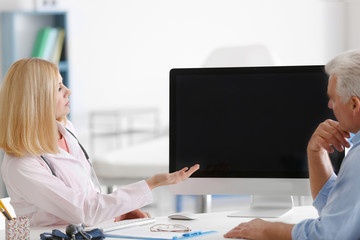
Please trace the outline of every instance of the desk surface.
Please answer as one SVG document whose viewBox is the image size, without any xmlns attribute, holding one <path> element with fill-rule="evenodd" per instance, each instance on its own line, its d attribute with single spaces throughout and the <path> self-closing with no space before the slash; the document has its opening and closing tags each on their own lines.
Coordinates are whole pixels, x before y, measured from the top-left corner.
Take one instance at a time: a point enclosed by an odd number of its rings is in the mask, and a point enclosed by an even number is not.
<svg viewBox="0 0 360 240">
<path fill-rule="evenodd" d="M 251 220 L 251 218 L 242 218 L 226 217 L 230 212 L 216 212 L 212 213 L 208 213 L 198 214 L 198 219 L 194 220 L 171 220 L 166 217 L 156 217 L 156 224 L 161 223 L 169 224 L 167 223 L 175 223 L 184 225 L 189 227 L 192 229 L 202 229 L 215 230 L 219 233 L 203 236 L 205 237 L 193 238 L 196 239 L 200 239 L 215 240 L 224 239 L 223 234 L 227 232 L 235 226 L 242 222 L 246 222 Z M 278 218 L 264 218 L 265 220 L 274 221 L 278 221 L 295 224 L 305 219 L 314 218 L 318 217 L 316 209 L 311 206 L 302 206 L 300 207 L 295 207 L 290 211 L 282 216 Z M 40 239 L 40 233 L 45 232 L 51 232 L 52 228 L 31 228 L 31 240 L 36 240 Z M 3 229 L 0 233 L 0 239 L 5 239 L 5 234 Z M 64 230 L 65 226 L 57 229 Z"/>
<path fill-rule="evenodd" d="M 116 179 L 145 179 L 157 173 L 168 172 L 169 168 L 169 137 L 161 137 L 124 148 L 107 152 L 93 157 L 93 165 L 99 179 L 113 179 L 115 186 L 116 182 Z"/>
</svg>

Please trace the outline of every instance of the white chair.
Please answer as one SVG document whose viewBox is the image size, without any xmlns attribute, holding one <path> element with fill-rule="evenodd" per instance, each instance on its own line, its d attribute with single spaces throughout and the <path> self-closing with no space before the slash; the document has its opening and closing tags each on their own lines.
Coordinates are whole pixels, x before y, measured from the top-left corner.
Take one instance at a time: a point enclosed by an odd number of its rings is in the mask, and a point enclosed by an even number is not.
<svg viewBox="0 0 360 240">
<path fill-rule="evenodd" d="M 272 52 L 264 45 L 254 44 L 255 45 L 236 46 L 224 47 L 216 49 L 208 56 L 203 64 L 204 67 L 234 67 L 257 66 L 266 66 L 279 65 L 280 62 L 276 55 Z"/>
</svg>

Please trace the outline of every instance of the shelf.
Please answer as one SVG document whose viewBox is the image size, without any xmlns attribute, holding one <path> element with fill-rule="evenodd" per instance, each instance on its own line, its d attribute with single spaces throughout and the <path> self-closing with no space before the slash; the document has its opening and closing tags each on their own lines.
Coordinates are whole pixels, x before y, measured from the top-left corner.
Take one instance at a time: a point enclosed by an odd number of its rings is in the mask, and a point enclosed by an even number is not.
<svg viewBox="0 0 360 240">
<path fill-rule="evenodd" d="M 65 29 L 65 38 L 59 65 L 59 69 L 65 85 L 69 85 L 69 66 L 67 52 L 67 12 L 37 12 L 15 11 L 10 12 L 1 12 L 1 29 L 2 51 L 2 75 L 3 77 L 13 63 L 20 59 L 30 57 L 31 55 L 38 30 L 45 27 L 57 27 Z"/>
<path fill-rule="evenodd" d="M 60 61 L 58 65 L 60 71 L 68 71 L 68 61 Z"/>
</svg>

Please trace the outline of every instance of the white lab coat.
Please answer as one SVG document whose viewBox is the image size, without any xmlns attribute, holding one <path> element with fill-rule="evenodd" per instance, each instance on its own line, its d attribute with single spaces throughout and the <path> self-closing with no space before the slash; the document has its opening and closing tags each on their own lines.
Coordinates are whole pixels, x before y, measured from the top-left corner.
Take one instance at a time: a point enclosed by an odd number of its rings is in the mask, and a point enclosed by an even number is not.
<svg viewBox="0 0 360 240">
<path fill-rule="evenodd" d="M 39 226 L 71 224 L 77 224 L 82 223 L 87 226 L 91 226 L 142 207 L 152 202 L 153 200 L 152 194 L 146 182 L 142 181 L 119 188 L 111 194 L 97 194 L 91 184 L 91 168 L 87 160 L 76 139 L 58 122 L 58 129 L 64 137 L 67 143 L 70 154 L 60 148 L 60 154 L 47 154 L 43 155 L 48 162 L 52 167 L 56 175 L 55 177 L 49 168 L 43 160 L 38 156 L 15 157 L 6 153 L 2 165 L 2 175 L 9 195 L 17 216 L 25 216 L 29 218 L 31 226 Z M 70 121 L 66 127 L 75 135 L 75 131 Z"/>
</svg>

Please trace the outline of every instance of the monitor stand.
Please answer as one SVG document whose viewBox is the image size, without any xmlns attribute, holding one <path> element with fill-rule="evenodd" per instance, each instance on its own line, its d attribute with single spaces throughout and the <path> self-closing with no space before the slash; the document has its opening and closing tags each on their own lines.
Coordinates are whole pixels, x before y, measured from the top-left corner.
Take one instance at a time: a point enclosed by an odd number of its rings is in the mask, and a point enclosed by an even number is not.
<svg viewBox="0 0 360 240">
<path fill-rule="evenodd" d="M 279 217 L 287 212 L 292 209 L 294 205 L 292 196 L 260 196 L 256 195 L 251 197 L 251 201 L 250 206 L 238 209 L 239 211 L 229 214 L 228 217 L 247 217 L 251 218 L 258 217 L 267 217 L 272 218 Z"/>
</svg>

